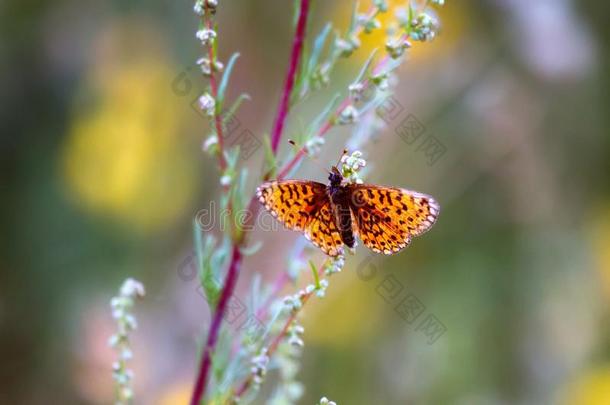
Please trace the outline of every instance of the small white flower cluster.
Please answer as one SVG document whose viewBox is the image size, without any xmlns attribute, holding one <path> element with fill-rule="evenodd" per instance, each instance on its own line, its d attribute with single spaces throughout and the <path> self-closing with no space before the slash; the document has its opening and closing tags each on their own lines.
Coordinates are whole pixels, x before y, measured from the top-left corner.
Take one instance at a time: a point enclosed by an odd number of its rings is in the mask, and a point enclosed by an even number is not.
<svg viewBox="0 0 610 405">
<path fill-rule="evenodd" d="M 403 40 L 399 38 L 400 39 L 391 39 L 386 42 L 386 50 L 392 59 L 396 59 L 402 56 L 405 52 L 405 51 L 411 47 L 411 43 L 407 40 Z"/>
<path fill-rule="evenodd" d="M 215 31 L 211 29 L 207 28 L 202 28 L 196 32 L 196 38 L 201 41 L 202 45 L 207 46 L 212 46 L 213 42 L 216 38 L 217 35 Z"/>
<path fill-rule="evenodd" d="M 348 57 L 355 51 L 360 48 L 361 42 L 359 38 L 355 35 L 350 35 L 347 39 L 337 38 L 335 42 L 335 45 L 339 52 L 340 56 Z"/>
<path fill-rule="evenodd" d="M 269 363 L 269 359 L 266 348 L 262 348 L 260 354 L 251 359 L 252 364 L 251 371 L 253 375 L 253 382 L 256 388 L 260 387 L 262 383 L 267 372 L 267 367 Z"/>
<path fill-rule="evenodd" d="M 196 15 L 202 18 L 201 24 L 200 28 L 196 31 L 195 36 L 207 50 L 214 49 L 214 45 L 217 38 L 217 33 L 212 27 L 211 21 L 206 21 L 205 18 L 210 18 L 209 16 L 204 18 L 205 14 L 213 15 L 218 5 L 217 0 L 196 0 L 194 4 L 194 11 Z M 196 63 L 205 77 L 209 77 L 215 72 L 220 72 L 224 69 L 224 65 L 214 57 L 203 56 L 197 59 Z M 198 100 L 200 109 L 209 117 L 215 117 L 216 101 L 214 97 L 207 92 L 200 96 Z"/>
<path fill-rule="evenodd" d="M 319 286 L 315 286 L 314 284 L 310 284 L 305 288 L 305 292 L 308 294 L 314 293 L 314 291 L 316 295 L 321 298 L 325 296 L 325 292 L 328 286 L 328 282 L 325 278 L 319 281 Z"/>
<path fill-rule="evenodd" d="M 199 67 L 200 67 L 201 71 L 204 76 L 208 77 L 214 72 L 221 72 L 224 68 L 224 64 L 219 61 L 214 61 L 214 67 L 207 57 L 200 57 L 196 62 Z"/>
<path fill-rule="evenodd" d="M 118 359 L 112 365 L 113 373 L 113 377 L 117 384 L 117 404 L 122 404 L 131 402 L 133 395 L 133 391 L 131 387 L 131 382 L 133 378 L 133 371 L 127 368 L 127 363 L 133 356 L 130 345 L 129 338 L 129 333 L 137 328 L 137 322 L 135 316 L 130 312 L 134 304 L 136 298 L 142 298 L 145 294 L 145 290 L 143 285 L 139 282 L 131 278 L 127 278 L 120 288 L 119 295 L 112 298 L 110 303 L 112 310 L 112 315 L 117 323 L 117 333 L 113 334 L 109 339 L 109 345 L 118 352 Z"/>
<path fill-rule="evenodd" d="M 357 18 L 358 20 L 358 24 L 362 26 L 364 31 L 364 32 L 368 34 L 381 27 L 381 24 L 379 20 L 374 17 L 370 17 L 367 15 L 363 14 L 359 14 Z"/>
<path fill-rule="evenodd" d="M 366 166 L 366 161 L 362 157 L 362 152 L 357 150 L 350 155 L 343 155 L 341 159 L 341 172 L 345 179 L 350 183 L 362 184 L 362 180 L 359 175 L 359 171 Z"/>
<path fill-rule="evenodd" d="M 411 31 L 410 36 L 413 40 L 422 42 L 431 41 L 435 38 L 438 27 L 437 21 L 430 15 L 425 13 L 421 13 L 415 18 L 411 22 Z"/>
<path fill-rule="evenodd" d="M 348 86 L 348 91 L 350 96 L 354 101 L 358 101 L 362 98 L 365 88 L 365 87 L 364 83 L 360 82 L 356 82 L 351 84 Z"/>
<path fill-rule="evenodd" d="M 350 104 L 343 108 L 338 117 L 337 122 L 338 124 L 343 125 L 351 124 L 357 122 L 359 117 L 359 112 L 357 108 Z"/>
<path fill-rule="evenodd" d="M 288 342 L 291 346 L 301 348 L 305 345 L 302 339 L 302 336 L 304 332 L 304 328 L 296 322 L 295 320 L 289 329 L 287 337 L 288 337 Z"/>
<path fill-rule="evenodd" d="M 212 134 L 205 140 L 202 146 L 203 151 L 207 152 L 213 155 L 215 155 L 218 151 L 218 138 L 216 134 Z"/>
<path fill-rule="evenodd" d="M 325 266 L 325 273 L 328 277 L 329 276 L 336 273 L 341 272 L 341 271 L 345 264 L 345 257 L 342 255 L 338 255 L 331 260 L 326 263 Z"/>
<path fill-rule="evenodd" d="M 336 403 L 335 402 L 330 400 L 326 397 L 322 397 L 320 400 L 318 405 L 336 405 Z"/>
<path fill-rule="evenodd" d="M 303 302 L 302 300 L 307 294 L 305 290 L 301 290 L 293 295 L 289 295 L 284 298 L 283 301 L 285 308 L 289 310 L 291 313 L 295 313 L 299 311 L 302 307 Z"/>
<path fill-rule="evenodd" d="M 230 186 L 231 185 L 233 181 L 232 177 L 228 174 L 225 174 L 221 176 L 220 181 L 220 185 L 226 187 Z"/>
<path fill-rule="evenodd" d="M 199 106 L 202 111 L 206 113 L 207 116 L 212 117 L 214 116 L 215 112 L 216 103 L 214 98 L 208 93 L 207 92 L 200 96 L 200 97 L 198 101 L 199 102 Z"/>
<path fill-rule="evenodd" d="M 208 10 L 213 14 L 215 11 L 218 5 L 218 1 L 216 0 L 196 0 L 193 9 L 194 13 L 202 18 L 205 14 L 206 10 Z"/>
<path fill-rule="evenodd" d="M 319 136 L 314 136 L 305 142 L 305 148 L 308 154 L 312 155 L 316 155 L 320 152 L 321 148 L 325 143 L 325 139 Z"/>
</svg>

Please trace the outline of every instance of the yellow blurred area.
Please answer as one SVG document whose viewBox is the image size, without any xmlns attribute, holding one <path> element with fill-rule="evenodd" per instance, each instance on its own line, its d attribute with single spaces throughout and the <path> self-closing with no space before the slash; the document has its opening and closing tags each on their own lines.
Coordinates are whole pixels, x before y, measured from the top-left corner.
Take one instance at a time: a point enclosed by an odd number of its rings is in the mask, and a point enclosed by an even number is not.
<svg viewBox="0 0 610 405">
<path fill-rule="evenodd" d="M 307 340 L 317 345 L 342 346 L 359 342 L 377 334 L 377 327 L 383 323 L 380 313 L 385 309 L 383 299 L 377 295 L 374 290 L 376 285 L 374 280 L 366 281 L 360 279 L 353 268 L 349 266 L 336 277 L 331 278 L 328 294 L 322 299 L 314 296 L 306 311 L 303 319 Z"/>
<path fill-rule="evenodd" d="M 161 405 L 172 405 L 185 404 L 189 403 L 192 392 L 192 388 L 189 383 L 184 382 L 170 386 L 166 392 L 161 396 L 156 404 Z"/>
<path fill-rule="evenodd" d="M 114 25 L 102 35 L 95 50 L 97 59 L 83 86 L 84 91 L 90 92 L 94 101 L 86 106 L 76 105 L 73 114 L 73 121 L 63 149 L 61 159 L 62 171 L 72 199 L 89 211 L 113 216 L 127 226 L 142 231 L 148 231 L 172 224 L 185 209 L 193 197 L 197 176 L 193 155 L 185 154 L 187 144 L 180 136 L 180 124 L 183 120 L 175 95 L 170 92 L 170 84 L 175 74 L 159 44 L 164 43 L 158 35 L 144 25 L 131 23 Z M 141 41 L 133 40 L 140 48 L 134 49 L 121 38 L 147 36 L 152 49 L 141 49 Z"/>
<path fill-rule="evenodd" d="M 610 365 L 604 367 L 595 369 L 588 372 L 581 376 L 572 384 L 568 388 L 565 397 L 559 402 L 564 405 L 605 405 L 610 404 Z"/>
<path fill-rule="evenodd" d="M 595 267 L 598 271 L 600 280 L 602 284 L 602 289 L 606 298 L 610 301 L 610 249 L 607 248 L 610 246 L 610 203 L 604 207 L 596 210 L 596 215 L 591 218 L 592 256 L 595 261 Z"/>
<path fill-rule="evenodd" d="M 169 387 L 169 388 L 158 400 L 153 402 L 153 404 L 160 405 L 178 405 L 189 404 L 191 397 L 193 388 L 190 381 L 187 382 L 179 383 Z M 226 396 L 219 398 L 213 398 L 207 401 L 206 404 L 211 405 L 224 405 L 229 403 L 230 396 L 228 393 Z"/>
<path fill-rule="evenodd" d="M 444 7 L 429 8 L 439 21 L 443 21 L 439 32 L 443 39 L 424 43 L 417 41 L 411 41 L 412 47 L 408 51 L 409 64 L 424 64 L 444 55 L 455 46 L 465 31 L 469 12 L 463 7 L 453 7 L 449 5 Z M 381 23 L 381 28 L 374 30 L 370 34 L 363 33 L 360 37 L 362 45 L 357 57 L 363 61 L 367 59 L 372 51 L 377 48 L 383 50 L 388 39 L 385 28 L 393 25 L 396 20 L 396 11 L 401 8 L 405 8 L 407 1 L 388 0 L 388 11 L 377 16 L 377 20 Z M 341 2 L 336 2 L 335 21 L 350 21 L 352 8 Z M 368 9 L 363 6 L 358 10 L 362 14 L 368 13 Z"/>
</svg>

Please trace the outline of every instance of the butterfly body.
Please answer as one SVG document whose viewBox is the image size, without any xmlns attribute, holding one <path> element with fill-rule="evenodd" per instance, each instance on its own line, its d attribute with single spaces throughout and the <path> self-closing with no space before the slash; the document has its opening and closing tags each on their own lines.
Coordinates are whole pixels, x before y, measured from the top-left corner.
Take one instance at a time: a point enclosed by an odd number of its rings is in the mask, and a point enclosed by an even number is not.
<svg viewBox="0 0 610 405">
<path fill-rule="evenodd" d="M 405 247 L 411 242 L 412 237 L 420 235 L 429 229 L 436 220 L 440 209 L 438 203 L 428 195 L 404 189 L 365 184 L 347 183 L 337 168 L 333 167 L 329 177 L 329 185 L 313 181 L 293 180 L 275 181 L 262 184 L 257 190 L 257 197 L 267 210 L 288 228 L 303 232 L 305 237 L 329 256 L 337 256 L 343 252 L 343 246 L 354 247 L 357 235 L 367 247 L 378 253 L 393 254 Z"/>
<path fill-rule="evenodd" d="M 352 223 L 351 208 L 350 210 L 349 204 L 350 194 L 348 189 L 342 184 L 343 177 L 334 166 L 333 171 L 329 176 L 330 183 L 327 187 L 327 192 L 332 204 L 334 220 L 341 237 L 343 243 L 350 248 L 354 248 L 355 241 Z"/>
</svg>

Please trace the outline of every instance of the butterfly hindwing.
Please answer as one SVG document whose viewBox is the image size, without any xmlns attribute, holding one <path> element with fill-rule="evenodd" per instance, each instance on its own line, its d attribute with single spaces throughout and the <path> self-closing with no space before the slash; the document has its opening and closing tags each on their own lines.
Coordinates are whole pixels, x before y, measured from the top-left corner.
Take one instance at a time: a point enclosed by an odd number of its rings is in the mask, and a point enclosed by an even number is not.
<svg viewBox="0 0 610 405">
<path fill-rule="evenodd" d="M 337 256 L 343 252 L 343 243 L 333 215 L 329 197 L 327 197 L 327 202 L 319 207 L 314 218 L 309 225 L 305 232 L 305 237 L 322 250 L 326 254 L 330 256 Z"/>
<path fill-rule="evenodd" d="M 312 181 L 287 180 L 285 181 L 275 181 L 262 184 L 257 190 L 257 197 L 267 210 L 289 229 L 296 230 L 304 232 L 306 238 L 330 256 L 335 256 L 339 254 L 342 246 L 342 242 L 333 217 L 329 198 L 324 184 Z"/>
<path fill-rule="evenodd" d="M 413 237 L 420 235 L 428 230 L 436 220 L 440 209 L 438 203 L 430 196 L 420 193 L 404 189 L 362 184 L 347 185 L 350 190 L 350 207 L 352 211 L 355 231 L 366 246 L 378 253 L 391 254 L 395 253 L 407 246 Z"/>
</svg>

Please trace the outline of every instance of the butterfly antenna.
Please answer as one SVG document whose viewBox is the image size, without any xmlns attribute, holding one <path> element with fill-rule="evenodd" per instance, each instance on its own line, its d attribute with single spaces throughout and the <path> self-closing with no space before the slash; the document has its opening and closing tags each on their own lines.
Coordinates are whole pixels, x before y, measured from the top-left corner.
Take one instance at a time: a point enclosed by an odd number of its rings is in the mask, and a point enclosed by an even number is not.
<svg viewBox="0 0 610 405">
<path fill-rule="evenodd" d="M 324 171 L 328 173 L 330 173 L 330 171 L 323 166 L 319 161 L 319 160 L 310 154 L 304 146 L 299 146 L 301 145 L 296 144 L 296 142 L 292 140 L 288 140 L 289 145 L 290 144 L 298 150 L 299 150 L 304 153 L 304 155 L 308 157 L 313 163 Z"/>
<path fill-rule="evenodd" d="M 338 168 L 342 158 L 344 158 L 342 157 L 348 154 L 348 150 L 347 149 L 343 149 L 343 151 L 338 160 L 336 164 L 334 164 L 336 165 L 334 166 Z"/>
</svg>

